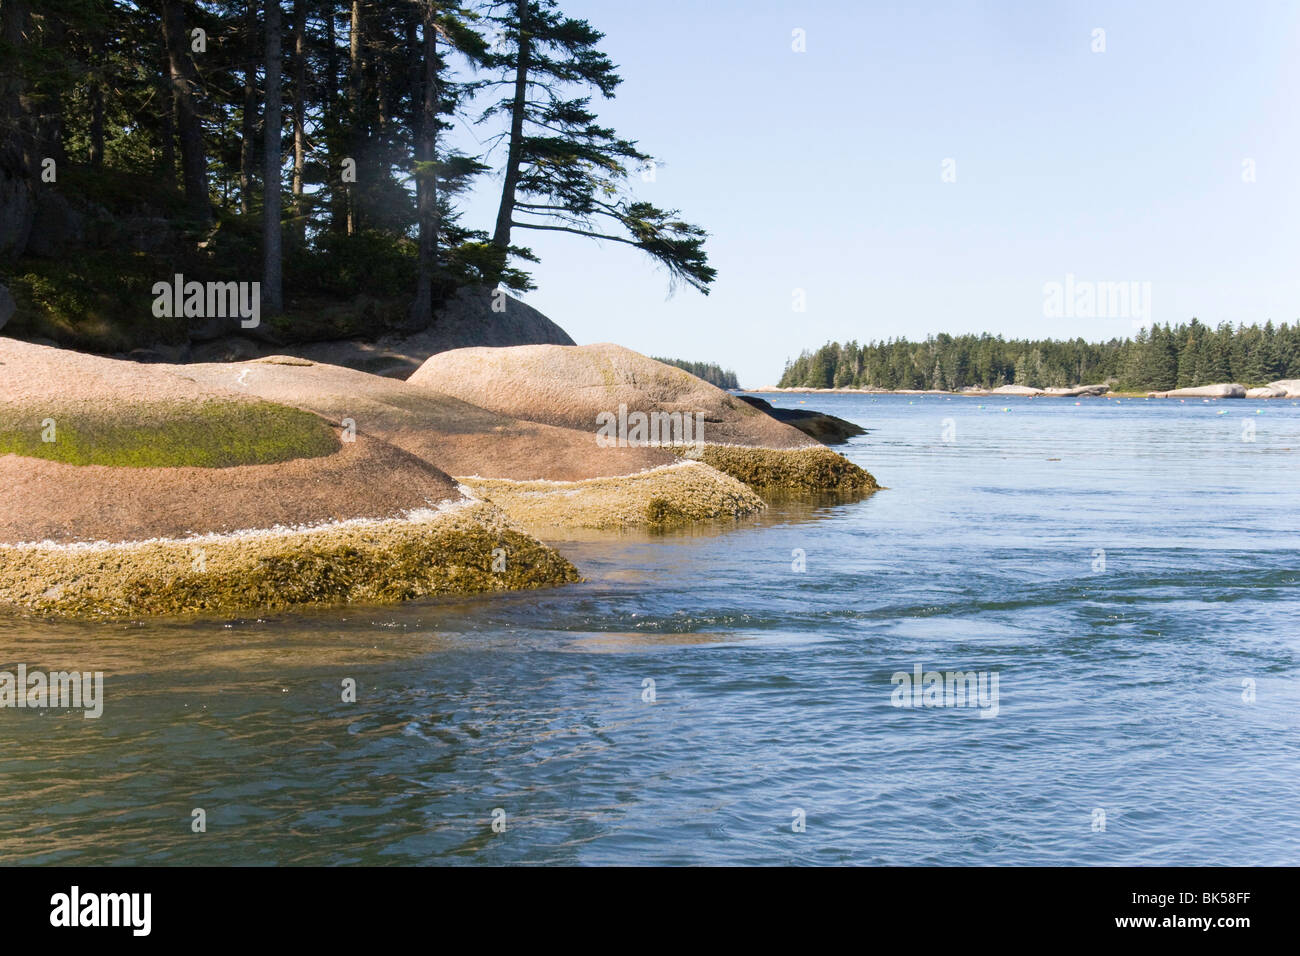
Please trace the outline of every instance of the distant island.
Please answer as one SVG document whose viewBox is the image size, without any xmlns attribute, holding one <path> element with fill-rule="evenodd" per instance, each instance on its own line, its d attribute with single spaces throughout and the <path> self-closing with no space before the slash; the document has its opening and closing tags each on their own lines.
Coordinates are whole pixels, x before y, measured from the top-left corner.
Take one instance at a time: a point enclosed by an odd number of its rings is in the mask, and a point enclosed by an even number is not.
<svg viewBox="0 0 1300 956">
<path fill-rule="evenodd" d="M 1066 341 L 1010 339 L 989 335 L 936 335 L 915 343 L 905 338 L 864 344 L 833 342 L 788 362 L 777 386 L 784 388 L 860 388 L 956 391 L 969 388 L 992 389 L 1011 385 L 1034 389 L 1070 389 L 1091 383 L 1104 383 L 1119 391 L 1162 392 L 1229 382 L 1258 387 L 1277 380 L 1300 378 L 1300 324 L 1234 326 L 1224 323 L 1213 329 L 1195 319 L 1175 327 L 1156 325 L 1132 337 L 1091 344 L 1080 338 Z"/>
</svg>

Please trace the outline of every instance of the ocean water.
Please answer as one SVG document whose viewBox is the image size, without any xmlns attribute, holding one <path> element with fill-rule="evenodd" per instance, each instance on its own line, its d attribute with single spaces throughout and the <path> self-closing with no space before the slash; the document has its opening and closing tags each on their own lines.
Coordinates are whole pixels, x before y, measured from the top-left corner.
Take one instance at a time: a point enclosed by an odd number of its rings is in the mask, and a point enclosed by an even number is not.
<svg viewBox="0 0 1300 956">
<path fill-rule="evenodd" d="M 98 625 L 0 619 L 0 667 L 104 670 L 104 715 L 0 709 L 0 862 L 90 864 L 1300 864 L 1300 402 L 779 395 L 775 404 L 823 408 L 870 429 L 843 449 L 888 487 L 867 499 L 776 503 L 760 518 L 677 534 L 555 538 L 588 579 L 575 587 L 497 597 L 253 619 Z M 894 675 L 914 672 L 983 672 L 987 697 L 961 706 L 900 706 Z M 207 832 L 193 832 L 194 810 L 203 809 Z M 346 680 L 356 683 L 356 702 L 342 701 Z"/>
</svg>

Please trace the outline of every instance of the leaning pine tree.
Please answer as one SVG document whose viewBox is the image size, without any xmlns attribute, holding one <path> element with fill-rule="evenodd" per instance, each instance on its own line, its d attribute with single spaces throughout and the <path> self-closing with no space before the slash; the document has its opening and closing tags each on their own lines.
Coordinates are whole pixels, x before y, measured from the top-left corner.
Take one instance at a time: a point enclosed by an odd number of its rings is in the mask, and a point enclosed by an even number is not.
<svg viewBox="0 0 1300 956">
<path fill-rule="evenodd" d="M 621 80 L 611 60 L 596 47 L 603 35 L 585 21 L 565 17 L 553 0 L 511 0 L 493 5 L 489 13 L 505 40 L 490 59 L 502 78 L 491 85 L 503 89 L 503 98 L 487 109 L 481 118 L 508 117 L 508 130 L 502 134 L 508 144 L 502 194 L 492 240 L 503 266 L 509 255 L 528 254 L 510 245 L 514 229 L 556 231 L 624 243 L 640 249 L 667 268 L 671 277 L 706 294 L 717 272 L 707 262 L 704 230 L 680 219 L 677 210 L 665 210 L 627 195 L 628 169 L 651 161 L 635 144 L 598 123 L 590 108 L 590 90 L 610 99 Z"/>
</svg>

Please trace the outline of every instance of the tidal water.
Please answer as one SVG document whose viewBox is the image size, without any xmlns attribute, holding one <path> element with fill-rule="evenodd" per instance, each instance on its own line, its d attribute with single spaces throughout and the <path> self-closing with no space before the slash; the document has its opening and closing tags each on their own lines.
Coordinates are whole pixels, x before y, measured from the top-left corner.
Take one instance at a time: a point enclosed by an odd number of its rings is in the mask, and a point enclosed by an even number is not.
<svg viewBox="0 0 1300 956">
<path fill-rule="evenodd" d="M 843 449 L 888 488 L 860 501 L 778 502 L 758 519 L 678 534 L 553 538 L 588 579 L 573 587 L 499 597 L 251 619 L 96 625 L 0 619 L 0 669 L 103 670 L 103 717 L 63 711 L 0 710 L 0 864 L 1300 864 L 1300 402 L 779 395 L 775 404 L 825 409 L 870 429 Z M 899 706 L 893 675 L 976 671 L 997 682 L 996 706 Z"/>
</svg>

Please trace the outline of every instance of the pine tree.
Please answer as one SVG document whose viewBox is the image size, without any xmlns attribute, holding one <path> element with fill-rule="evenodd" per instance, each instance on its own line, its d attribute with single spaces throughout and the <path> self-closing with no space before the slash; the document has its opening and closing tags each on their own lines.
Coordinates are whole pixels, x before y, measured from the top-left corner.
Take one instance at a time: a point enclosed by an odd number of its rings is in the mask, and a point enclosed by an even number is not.
<svg viewBox="0 0 1300 956">
<path fill-rule="evenodd" d="M 704 250 L 706 231 L 679 218 L 679 213 L 632 197 L 627 188 L 630 170 L 652 162 L 651 156 L 598 122 L 591 108 L 591 92 L 610 98 L 621 80 L 608 56 L 597 48 L 603 35 L 584 20 L 569 18 L 559 11 L 554 0 L 510 0 L 490 16 L 510 39 L 509 49 L 493 59 L 503 77 L 493 85 L 506 88 L 506 95 L 484 113 L 482 120 L 501 115 L 508 119 L 506 167 L 493 238 L 503 265 L 515 251 L 511 245 L 514 230 L 558 231 L 635 246 L 666 267 L 673 281 L 681 281 L 706 294 L 716 274 Z"/>
<path fill-rule="evenodd" d="M 1147 383 L 1145 387 L 1160 391 L 1167 391 L 1176 387 L 1177 379 L 1177 355 L 1169 327 L 1153 324 L 1142 364 L 1143 368 L 1142 380 Z"/>
<path fill-rule="evenodd" d="M 1202 328 L 1197 319 L 1193 318 L 1189 326 L 1179 331 L 1182 336 L 1182 344 L 1178 351 L 1177 374 L 1177 388 L 1183 388 L 1200 386 L 1201 342 Z"/>
<path fill-rule="evenodd" d="M 202 123 L 198 110 L 198 74 L 190 53 L 191 35 L 186 6 L 179 0 L 164 0 L 161 21 L 167 52 L 176 128 L 180 145 L 185 193 L 191 214 L 200 223 L 210 223 L 212 214 L 208 185 L 207 156 L 204 144 Z"/>
</svg>

